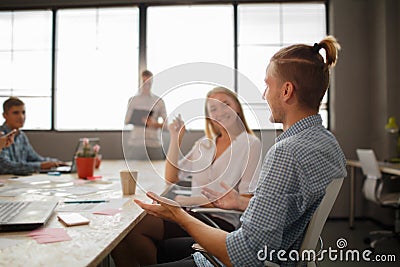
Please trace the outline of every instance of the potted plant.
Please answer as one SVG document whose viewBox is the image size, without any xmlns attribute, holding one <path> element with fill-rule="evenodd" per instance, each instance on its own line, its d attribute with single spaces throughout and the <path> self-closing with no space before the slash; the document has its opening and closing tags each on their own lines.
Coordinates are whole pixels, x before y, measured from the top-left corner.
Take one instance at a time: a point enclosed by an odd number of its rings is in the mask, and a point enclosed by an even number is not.
<svg viewBox="0 0 400 267">
<path fill-rule="evenodd" d="M 80 178 L 85 178 L 93 176 L 96 160 L 98 153 L 100 149 L 100 146 L 96 144 L 92 147 L 90 143 L 88 138 L 83 138 L 82 145 L 82 150 L 78 151 L 75 157 L 78 176 Z"/>
</svg>

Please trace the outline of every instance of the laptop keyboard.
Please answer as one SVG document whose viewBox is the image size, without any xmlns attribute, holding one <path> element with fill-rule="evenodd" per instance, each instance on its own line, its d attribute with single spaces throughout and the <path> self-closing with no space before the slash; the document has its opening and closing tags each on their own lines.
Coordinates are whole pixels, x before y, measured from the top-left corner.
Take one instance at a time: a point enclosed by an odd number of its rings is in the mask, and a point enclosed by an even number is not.
<svg viewBox="0 0 400 267">
<path fill-rule="evenodd" d="M 0 223 L 4 223 L 8 222 L 13 219 L 16 215 L 18 215 L 20 211 L 26 207 L 30 202 L 1 202 L 0 200 Z"/>
</svg>

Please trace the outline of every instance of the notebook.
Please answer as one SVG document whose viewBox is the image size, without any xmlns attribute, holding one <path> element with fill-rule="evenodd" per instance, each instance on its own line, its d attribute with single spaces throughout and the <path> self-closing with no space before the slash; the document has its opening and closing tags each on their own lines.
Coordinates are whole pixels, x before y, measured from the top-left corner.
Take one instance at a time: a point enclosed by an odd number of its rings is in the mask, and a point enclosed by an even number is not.
<svg viewBox="0 0 400 267">
<path fill-rule="evenodd" d="M 84 138 L 80 138 L 75 149 L 71 162 L 72 162 L 70 166 L 63 166 L 55 167 L 50 169 L 46 169 L 40 170 L 40 173 L 59 172 L 60 173 L 76 173 L 76 169 L 75 156 L 79 150 L 80 151 L 82 149 L 83 139 Z M 99 144 L 100 140 L 99 138 L 88 138 L 89 142 L 89 143 L 91 146 L 92 147 L 97 144 Z"/>
<path fill-rule="evenodd" d="M 54 210 L 58 203 L 57 201 L 14 201 L 0 200 L 0 232 L 15 231 L 21 231 L 32 230 L 45 225 L 48 221 L 52 215 Z"/>
<path fill-rule="evenodd" d="M 147 117 L 152 115 L 153 111 L 138 109 L 134 109 L 131 116 L 129 123 L 138 126 L 143 126 L 146 124 L 143 122 L 143 118 L 146 119 L 147 119 Z"/>
</svg>

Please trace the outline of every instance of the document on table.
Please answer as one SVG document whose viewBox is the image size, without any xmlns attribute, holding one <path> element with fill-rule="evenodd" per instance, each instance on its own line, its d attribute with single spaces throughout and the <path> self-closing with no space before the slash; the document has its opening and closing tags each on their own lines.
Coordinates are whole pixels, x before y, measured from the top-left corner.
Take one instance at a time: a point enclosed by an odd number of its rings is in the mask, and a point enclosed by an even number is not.
<svg viewBox="0 0 400 267">
<path fill-rule="evenodd" d="M 29 188 L 19 188 L 9 187 L 5 187 L 0 190 L 0 197 L 15 197 L 20 195 L 29 191 Z"/>
<path fill-rule="evenodd" d="M 14 180 L 23 183 L 35 184 L 54 183 L 62 183 L 69 182 L 73 181 L 73 178 L 69 177 L 56 176 L 46 175 L 32 175 L 34 176 L 20 177 Z"/>
</svg>

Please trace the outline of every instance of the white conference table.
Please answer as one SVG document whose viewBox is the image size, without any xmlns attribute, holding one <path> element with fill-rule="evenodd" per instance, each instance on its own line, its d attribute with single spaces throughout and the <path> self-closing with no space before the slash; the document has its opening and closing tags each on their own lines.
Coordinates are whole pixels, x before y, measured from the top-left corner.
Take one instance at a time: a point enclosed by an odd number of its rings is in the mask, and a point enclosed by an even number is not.
<svg viewBox="0 0 400 267">
<path fill-rule="evenodd" d="M 357 160 L 347 160 L 346 163 L 348 164 L 346 165 L 350 167 L 350 196 L 349 217 L 349 227 L 352 228 L 354 227 L 355 207 L 355 195 L 356 193 L 355 188 L 355 184 L 356 180 L 355 177 L 355 171 L 356 167 L 361 169 L 361 163 Z M 400 164 L 398 163 L 378 162 L 380 171 L 385 174 L 389 174 L 393 175 L 400 176 Z"/>
<path fill-rule="evenodd" d="M 33 239 L 27 236 L 27 232 L 6 232 L 0 233 L 0 238 L 14 239 L 22 241 L 15 245 L 0 249 L 0 266 L 97 266 L 107 257 L 112 250 L 144 216 L 144 212 L 137 204 L 130 200 L 125 203 L 120 212 L 112 216 L 94 214 L 90 212 L 78 212 L 90 220 L 90 225 L 67 227 L 57 220 L 57 208 L 48 224 L 44 227 L 57 228 L 64 228 L 73 240 L 53 243 L 39 244 Z M 164 173 L 164 161 L 147 162 L 143 161 L 133 161 L 128 164 L 138 170 L 138 181 L 135 195 L 122 196 L 119 177 L 119 171 L 128 167 L 124 160 L 103 160 L 99 169 L 95 171 L 95 175 L 101 175 L 103 179 L 84 185 L 99 188 L 99 192 L 87 195 L 75 196 L 58 196 L 41 185 L 32 185 L 32 189 L 40 189 L 14 197 L 0 197 L 0 200 L 6 199 L 21 200 L 52 200 L 56 199 L 60 201 L 59 207 L 69 205 L 60 203 L 64 200 L 70 200 L 74 197 L 78 199 L 110 199 L 126 197 L 150 201 L 145 195 L 145 191 L 150 190 L 162 195 L 168 188 L 162 177 Z M 18 178 L 10 179 L 11 175 L 0 175 L 0 180 L 5 184 L 4 188 L 8 186 L 17 186 Z M 64 174 L 59 178 L 64 179 L 73 178 L 73 182 L 79 181 L 76 174 Z M 79 183 L 72 186 L 80 187 Z"/>
</svg>

